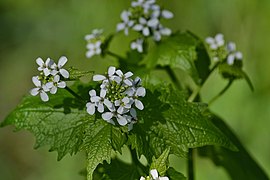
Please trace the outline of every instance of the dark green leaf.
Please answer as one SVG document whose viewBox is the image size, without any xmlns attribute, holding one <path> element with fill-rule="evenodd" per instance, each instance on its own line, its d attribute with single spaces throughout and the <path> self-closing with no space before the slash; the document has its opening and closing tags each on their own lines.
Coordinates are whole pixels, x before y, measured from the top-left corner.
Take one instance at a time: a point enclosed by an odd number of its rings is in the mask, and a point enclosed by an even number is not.
<svg viewBox="0 0 270 180">
<path fill-rule="evenodd" d="M 133 164 L 128 164 L 121 161 L 117 159 L 113 159 L 111 163 L 112 164 L 105 163 L 98 166 L 94 173 L 94 177 L 95 176 L 103 177 L 102 180 L 139 180 L 140 176 L 140 172 L 138 172 L 138 168 Z M 95 178 L 94 180 L 96 180 Z"/>
<path fill-rule="evenodd" d="M 215 125 L 220 129 L 229 137 L 239 150 L 238 152 L 233 152 L 221 147 L 212 146 L 208 146 L 203 148 L 199 148 L 199 154 L 202 156 L 208 157 L 218 166 L 222 166 L 226 169 L 232 180 L 237 180 L 241 179 L 250 180 L 267 180 L 269 179 L 266 174 L 262 169 L 251 156 L 247 151 L 240 141 L 232 131 L 225 123 L 223 120 L 216 116 L 212 119 L 212 120 Z"/>
<path fill-rule="evenodd" d="M 155 87 L 149 87 L 146 97 L 144 99 L 145 109 L 139 113 L 140 120 L 144 122 L 135 126 L 136 132 L 140 135 L 142 139 L 148 139 L 150 148 L 146 151 L 154 152 L 155 156 L 159 155 L 167 148 L 171 147 L 171 153 L 181 157 L 185 157 L 189 147 L 190 148 L 194 148 L 209 145 L 219 145 L 233 150 L 237 150 L 231 142 L 219 129 L 214 126 L 210 120 L 211 117 L 203 111 L 202 104 L 196 103 L 188 103 L 185 99 L 185 94 L 178 90 L 160 85 Z M 146 136 L 141 132 L 146 131 Z"/>
<path fill-rule="evenodd" d="M 187 33 L 178 33 L 174 34 L 168 38 L 161 42 L 151 49 L 144 59 L 142 63 L 143 64 L 144 64 L 149 68 L 153 68 L 159 65 L 163 67 L 165 66 L 169 66 L 172 68 L 179 68 L 183 70 L 189 74 L 194 80 L 197 83 L 199 83 L 199 76 L 195 65 L 194 62 L 197 58 L 196 46 L 198 45 L 197 39 L 194 38 L 191 34 Z"/>
<path fill-rule="evenodd" d="M 167 171 L 168 176 L 170 179 L 171 180 L 187 180 L 187 178 L 181 173 L 176 171 L 174 168 L 170 167 Z"/>
</svg>

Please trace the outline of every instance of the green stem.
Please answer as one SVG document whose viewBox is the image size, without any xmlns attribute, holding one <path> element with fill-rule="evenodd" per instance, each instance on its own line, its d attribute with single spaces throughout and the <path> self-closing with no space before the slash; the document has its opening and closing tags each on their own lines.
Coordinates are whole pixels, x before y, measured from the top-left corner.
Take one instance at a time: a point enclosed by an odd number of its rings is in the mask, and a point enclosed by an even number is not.
<svg viewBox="0 0 270 180">
<path fill-rule="evenodd" d="M 216 100 L 227 91 L 230 86 L 232 85 L 233 81 L 234 80 L 230 80 L 227 85 L 223 88 L 221 92 L 209 101 L 208 105 L 212 104 L 215 100 Z"/>
<path fill-rule="evenodd" d="M 216 68 L 218 67 L 219 63 L 216 63 L 210 71 L 207 77 L 206 79 L 205 77 L 205 79 L 200 86 L 197 86 L 199 87 L 195 90 L 193 92 L 188 99 L 189 102 L 193 102 L 195 100 L 203 86 L 204 86 L 205 83 Z"/>
<path fill-rule="evenodd" d="M 65 89 L 71 94 L 79 100 L 83 102 L 84 104 L 86 102 L 83 98 L 73 91 L 73 90 L 66 86 Z"/>
<path fill-rule="evenodd" d="M 171 68 L 170 66 L 165 66 L 164 69 L 165 69 L 167 73 L 170 77 L 172 81 L 172 83 L 173 81 L 178 89 L 182 89 L 181 85 L 178 80 L 174 72 Z"/>
<path fill-rule="evenodd" d="M 196 179 L 194 177 L 194 164 L 193 151 L 194 151 L 191 147 L 188 151 L 188 161 L 187 159 L 188 163 L 187 161 L 188 165 L 188 180 L 192 180 Z"/>
</svg>

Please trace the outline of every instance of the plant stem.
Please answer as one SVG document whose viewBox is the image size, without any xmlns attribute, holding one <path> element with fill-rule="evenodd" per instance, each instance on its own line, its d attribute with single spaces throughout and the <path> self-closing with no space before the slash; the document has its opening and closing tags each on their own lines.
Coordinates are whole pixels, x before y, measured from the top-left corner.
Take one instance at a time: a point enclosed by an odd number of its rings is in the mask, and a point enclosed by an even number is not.
<svg viewBox="0 0 270 180">
<path fill-rule="evenodd" d="M 86 101 L 80 96 L 71 89 L 70 88 L 66 86 L 65 89 L 71 94 L 79 100 L 85 103 Z"/>
<path fill-rule="evenodd" d="M 173 70 L 172 70 L 170 66 L 165 66 L 165 69 L 168 74 L 169 75 L 171 79 L 175 84 L 178 89 L 182 89 L 181 85 L 178 80 Z"/>
<path fill-rule="evenodd" d="M 191 147 L 188 151 L 188 161 L 187 159 L 188 163 L 187 161 L 188 165 L 188 180 L 194 180 L 194 164 L 193 151 L 194 151 Z"/>
<path fill-rule="evenodd" d="M 226 92 L 228 88 L 232 85 L 233 81 L 234 80 L 230 80 L 227 85 L 223 88 L 221 92 L 209 101 L 208 105 L 212 104 L 213 102 Z"/>
<path fill-rule="evenodd" d="M 218 67 L 219 63 L 216 63 L 210 71 L 207 77 L 206 79 L 205 77 L 205 79 L 199 87 L 198 85 L 198 88 L 194 91 L 193 92 L 188 99 L 189 102 L 193 102 L 195 100 L 203 86 L 204 86 L 205 83 L 208 79 L 214 70 Z"/>
</svg>

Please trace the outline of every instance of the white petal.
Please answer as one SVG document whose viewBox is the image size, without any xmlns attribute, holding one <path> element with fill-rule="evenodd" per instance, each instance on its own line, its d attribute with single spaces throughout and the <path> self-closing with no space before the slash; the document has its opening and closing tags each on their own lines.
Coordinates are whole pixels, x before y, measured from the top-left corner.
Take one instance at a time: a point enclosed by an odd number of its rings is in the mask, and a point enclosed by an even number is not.
<svg viewBox="0 0 270 180">
<path fill-rule="evenodd" d="M 154 38 L 155 41 L 160 41 L 161 39 L 161 33 L 159 31 L 155 31 L 154 34 L 153 38 Z"/>
<path fill-rule="evenodd" d="M 143 25 L 145 25 L 147 22 L 145 18 L 140 17 L 139 19 L 139 23 Z"/>
<path fill-rule="evenodd" d="M 157 179 L 158 177 L 158 173 L 156 169 L 154 169 L 150 171 L 150 173 L 152 177 L 152 178 Z"/>
<path fill-rule="evenodd" d="M 122 79 L 121 77 L 115 77 L 114 80 L 116 82 L 119 84 L 121 83 Z"/>
<path fill-rule="evenodd" d="M 118 76 L 122 77 L 123 76 L 123 72 L 121 70 L 117 70 L 116 73 Z"/>
<path fill-rule="evenodd" d="M 100 97 L 103 98 L 106 96 L 106 90 L 102 89 L 100 92 Z"/>
<path fill-rule="evenodd" d="M 38 78 L 38 76 L 33 76 L 32 78 L 32 82 L 33 82 L 35 86 L 40 87 L 41 87 L 41 82 Z"/>
<path fill-rule="evenodd" d="M 152 18 L 154 19 L 150 19 L 147 24 L 149 27 L 156 27 L 158 25 L 159 21 L 157 18 Z"/>
<path fill-rule="evenodd" d="M 227 62 L 230 66 L 231 65 L 234 63 L 235 56 L 232 54 L 230 54 L 227 58 Z"/>
<path fill-rule="evenodd" d="M 111 103 L 112 102 L 107 99 L 104 99 L 104 104 L 109 108 L 111 108 L 113 104 Z"/>
<path fill-rule="evenodd" d="M 145 36 L 149 36 L 150 32 L 150 31 L 148 27 L 144 27 L 146 28 L 143 28 L 143 35 Z"/>
<path fill-rule="evenodd" d="M 47 94 L 43 91 L 41 91 L 40 94 L 40 96 L 43 102 L 44 101 L 45 102 L 49 100 L 49 98 Z"/>
<path fill-rule="evenodd" d="M 127 123 L 127 121 L 125 117 L 118 115 L 117 118 L 118 123 L 122 126 L 125 126 Z"/>
<path fill-rule="evenodd" d="M 214 38 L 210 37 L 207 37 L 205 41 L 209 44 L 213 44 L 215 42 Z"/>
<path fill-rule="evenodd" d="M 90 101 L 93 102 L 99 102 L 101 98 L 98 96 L 94 96 L 90 98 Z"/>
<path fill-rule="evenodd" d="M 145 178 L 143 177 L 141 177 L 140 180 L 145 180 Z"/>
<path fill-rule="evenodd" d="M 143 29 L 143 25 L 139 24 L 137 24 L 132 28 L 136 31 L 141 31 Z"/>
<path fill-rule="evenodd" d="M 87 112 L 91 115 L 93 115 L 95 112 L 95 104 L 93 103 L 88 103 L 86 104 L 87 108 Z"/>
<path fill-rule="evenodd" d="M 135 96 L 139 96 L 144 97 L 146 93 L 146 92 L 145 88 L 141 87 L 139 87 L 136 91 Z"/>
<path fill-rule="evenodd" d="M 121 14 L 121 19 L 125 22 L 127 22 L 129 19 L 129 15 L 128 11 L 126 11 L 124 10 Z"/>
<path fill-rule="evenodd" d="M 95 56 L 95 52 L 92 50 L 90 50 L 86 52 L 86 57 L 89 58 L 91 58 L 94 54 Z"/>
<path fill-rule="evenodd" d="M 45 76 L 51 75 L 50 74 L 50 70 L 48 68 L 44 68 L 43 71 Z"/>
<path fill-rule="evenodd" d="M 103 75 L 94 75 L 93 77 L 93 81 L 101 81 L 106 79 L 107 78 Z"/>
<path fill-rule="evenodd" d="M 168 36 L 171 35 L 172 32 L 171 29 L 167 28 L 162 28 L 160 31 L 161 34 L 164 35 Z"/>
<path fill-rule="evenodd" d="M 126 104 L 130 102 L 130 99 L 128 97 L 124 97 L 122 100 L 123 103 Z"/>
<path fill-rule="evenodd" d="M 124 28 L 125 30 L 125 24 L 123 23 L 118 23 L 117 26 L 116 30 L 119 31 L 123 30 Z"/>
<path fill-rule="evenodd" d="M 137 113 L 135 109 L 133 108 L 131 108 L 130 111 L 131 116 L 134 118 L 138 117 L 137 116 Z"/>
<path fill-rule="evenodd" d="M 108 75 L 110 76 L 114 75 L 114 74 L 116 70 L 116 68 L 112 66 L 111 65 L 108 69 Z"/>
<path fill-rule="evenodd" d="M 56 94 L 57 90 L 57 87 L 53 86 L 50 90 L 51 95 L 52 94 Z"/>
<path fill-rule="evenodd" d="M 114 106 L 120 106 L 120 102 L 121 104 L 120 100 L 115 100 L 114 104 L 116 105 Z"/>
<path fill-rule="evenodd" d="M 134 74 L 131 72 L 127 72 L 126 74 L 125 72 L 125 77 L 128 78 L 132 76 Z"/>
<path fill-rule="evenodd" d="M 98 106 L 98 112 L 103 113 L 104 112 L 104 108 L 103 104 L 99 103 Z"/>
<path fill-rule="evenodd" d="M 117 109 L 117 113 L 122 114 L 123 114 L 124 110 L 124 108 L 125 107 L 121 106 Z"/>
<path fill-rule="evenodd" d="M 44 62 L 40 57 L 36 59 L 36 63 L 40 66 L 42 67 L 44 63 Z"/>
<path fill-rule="evenodd" d="M 126 85 L 131 86 L 132 86 L 132 82 L 128 79 L 125 79 L 124 82 Z"/>
<path fill-rule="evenodd" d="M 61 75 L 65 78 L 69 78 L 69 72 L 68 71 L 64 69 L 61 69 L 59 70 Z"/>
<path fill-rule="evenodd" d="M 159 177 L 159 180 L 169 180 L 169 178 L 167 177 Z"/>
<path fill-rule="evenodd" d="M 45 84 L 45 87 L 49 89 L 53 87 L 54 85 L 54 83 L 53 82 L 49 82 Z"/>
<path fill-rule="evenodd" d="M 135 99 L 135 105 L 139 110 L 143 110 L 144 108 L 144 107 L 143 103 L 139 100 Z"/>
<path fill-rule="evenodd" d="M 169 19 L 173 18 L 173 13 L 167 10 L 163 10 L 162 13 L 162 17 L 166 18 L 164 19 Z"/>
<path fill-rule="evenodd" d="M 237 52 L 236 51 L 235 56 L 237 60 L 242 60 L 243 56 L 241 52 Z"/>
<path fill-rule="evenodd" d="M 39 92 L 40 88 L 34 88 L 30 90 L 30 94 L 33 96 L 36 96 Z"/>
<path fill-rule="evenodd" d="M 109 112 L 106 112 L 102 114 L 102 118 L 107 121 L 108 120 L 109 120 L 113 117 L 113 113 Z"/>
<path fill-rule="evenodd" d="M 61 88 L 65 88 L 66 86 L 66 82 L 62 81 L 58 83 L 58 87 Z"/>
<path fill-rule="evenodd" d="M 90 90 L 89 93 L 90 96 L 93 97 L 91 96 L 96 96 L 96 91 L 94 90 Z"/>
<path fill-rule="evenodd" d="M 128 131 L 131 131 L 133 128 L 133 123 L 129 123 L 128 126 Z M 145 180 L 142 176 L 140 179 L 140 180 Z M 144 179 L 142 179 L 142 178 L 143 178 Z"/>
<path fill-rule="evenodd" d="M 54 81 L 55 82 L 59 82 L 60 78 L 60 76 L 59 75 L 55 75 L 54 78 L 53 82 Z"/>
<path fill-rule="evenodd" d="M 64 56 L 60 57 L 60 58 L 58 62 L 58 68 L 62 68 L 66 63 L 67 62 L 67 58 Z"/>
<path fill-rule="evenodd" d="M 232 52 L 236 50 L 236 44 L 234 42 L 230 42 L 227 44 L 227 48 L 229 52 Z"/>
</svg>

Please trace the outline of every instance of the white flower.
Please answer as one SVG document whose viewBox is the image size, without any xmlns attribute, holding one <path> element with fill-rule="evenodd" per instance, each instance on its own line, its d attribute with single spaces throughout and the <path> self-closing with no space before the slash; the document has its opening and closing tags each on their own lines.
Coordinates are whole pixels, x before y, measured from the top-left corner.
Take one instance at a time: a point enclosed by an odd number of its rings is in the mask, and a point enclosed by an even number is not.
<svg viewBox="0 0 270 180">
<path fill-rule="evenodd" d="M 102 29 L 94 29 L 93 31 L 92 29 L 92 34 L 89 34 L 85 36 L 85 40 L 88 41 L 92 41 L 90 40 L 96 39 L 100 37 L 102 35 L 103 31 Z"/>
<path fill-rule="evenodd" d="M 60 57 L 57 65 L 54 65 L 57 67 L 55 69 L 65 78 L 69 78 L 69 72 L 65 69 L 62 68 L 66 63 L 68 61 L 66 57 L 65 56 L 61 56 L 63 57 Z"/>
<path fill-rule="evenodd" d="M 131 106 L 133 102 L 133 100 L 127 97 L 124 97 L 124 98 L 120 100 L 116 100 L 115 102 L 115 106 L 119 106 L 118 110 L 117 108 L 117 113 L 122 114 L 127 113 L 131 107 Z"/>
<path fill-rule="evenodd" d="M 31 88 L 30 93 L 31 95 L 35 96 L 39 94 L 40 94 L 41 100 L 45 102 L 49 100 L 49 98 L 46 92 L 50 91 L 49 90 L 49 89 L 46 85 L 42 85 L 42 83 L 38 78 L 38 76 L 34 76 L 33 78 L 32 76 L 32 80 L 34 84 L 37 87 L 32 89 Z"/>
<path fill-rule="evenodd" d="M 169 180 L 169 178 L 167 177 L 160 177 L 158 174 L 157 170 L 155 169 L 151 170 L 150 172 L 152 180 Z"/>
<path fill-rule="evenodd" d="M 57 90 L 57 88 L 64 88 L 66 87 L 66 83 L 64 81 L 60 81 L 60 77 L 59 75 L 55 75 L 52 82 L 50 82 L 46 83 L 46 86 L 50 89 L 50 93 L 52 94 L 56 94 Z"/>
<path fill-rule="evenodd" d="M 91 58 L 92 56 L 101 54 L 102 50 L 101 51 L 101 46 L 102 42 L 100 41 L 98 41 L 94 43 L 88 43 L 87 46 L 88 51 L 86 52 L 86 56 L 87 58 Z"/>
<path fill-rule="evenodd" d="M 235 60 L 242 60 L 243 56 L 241 52 L 237 51 L 236 50 L 236 44 L 233 42 L 229 42 L 227 45 L 227 50 L 229 54 L 228 54 L 227 58 L 227 62 L 229 65 L 233 65 Z"/>
<path fill-rule="evenodd" d="M 158 26 L 159 22 L 160 21 L 156 18 L 153 18 L 148 20 L 142 17 L 140 17 L 139 20 L 139 24 L 137 24 L 132 28 L 136 31 L 141 31 L 144 36 L 149 36 L 150 34 L 150 28 L 154 29 Z"/>
<path fill-rule="evenodd" d="M 128 72 L 124 74 L 123 73 L 121 70 L 117 70 L 116 73 L 118 76 L 115 76 L 114 79 L 117 83 L 121 83 L 123 81 L 126 85 L 131 86 L 132 86 L 132 81 L 130 79 L 131 76 L 133 76 L 133 73 L 132 72 Z"/>
<path fill-rule="evenodd" d="M 211 50 L 216 50 L 220 47 L 224 46 L 225 43 L 223 34 L 217 34 L 214 38 L 210 37 L 207 37 L 205 41 L 206 41 L 207 44 L 209 44 Z"/>
<path fill-rule="evenodd" d="M 89 91 L 90 98 L 90 102 L 86 103 L 87 112 L 91 115 L 95 114 L 96 110 L 100 113 L 103 120 L 115 125 L 115 118 L 117 122 L 121 127 L 127 125 L 129 131 L 133 128 L 133 124 L 137 123 L 137 114 L 135 108 L 142 110 L 144 107 L 142 103 L 139 99 L 139 97 L 144 97 L 146 93 L 145 89 L 141 85 L 141 80 L 138 76 L 134 80 L 132 79 L 133 73 L 131 72 L 124 73 L 119 69 L 117 70 L 114 66 L 110 66 L 104 76 L 99 74 L 93 76 L 93 81 L 102 81 L 100 88 L 100 96 L 97 96 L 96 91 L 94 90 Z M 132 91 L 132 93 L 127 93 L 127 91 Z M 131 88 L 133 90 L 127 90 Z"/>
<path fill-rule="evenodd" d="M 125 30 L 124 31 L 125 35 L 128 35 L 128 29 L 132 27 L 134 25 L 134 21 L 129 19 L 129 18 L 131 14 L 129 11 L 124 10 L 121 14 L 121 18 L 123 22 L 117 24 L 117 31 Z"/>
<path fill-rule="evenodd" d="M 38 69 L 39 71 L 43 71 L 44 75 L 46 76 L 50 75 L 52 70 L 52 66 L 55 64 L 53 60 L 49 58 L 48 57 L 45 63 L 41 58 L 37 58 L 36 61 L 36 62 L 39 66 Z"/>
<path fill-rule="evenodd" d="M 132 42 L 131 45 L 131 49 L 136 50 L 141 53 L 143 52 L 143 39 L 140 38 L 138 39 L 137 40 Z"/>
<path fill-rule="evenodd" d="M 172 12 L 167 10 L 162 10 L 162 14 L 161 12 L 163 18 L 168 19 L 174 18 L 172 17 L 174 16 Z"/>
<path fill-rule="evenodd" d="M 162 36 L 163 35 L 167 36 L 171 35 L 172 31 L 171 33 L 171 29 L 164 27 L 160 24 L 156 30 L 154 30 L 153 35 L 153 39 L 156 41 L 160 41 Z"/>
</svg>

